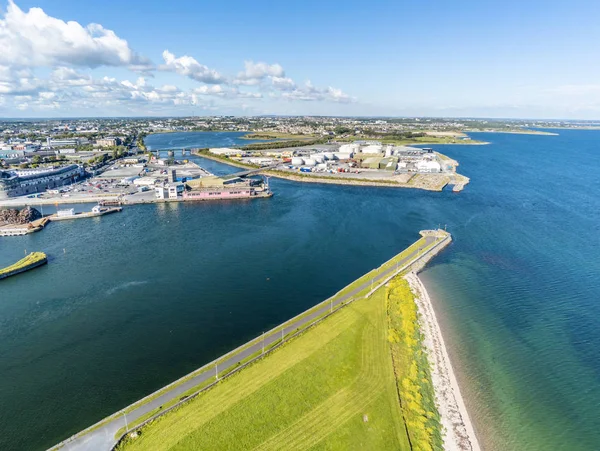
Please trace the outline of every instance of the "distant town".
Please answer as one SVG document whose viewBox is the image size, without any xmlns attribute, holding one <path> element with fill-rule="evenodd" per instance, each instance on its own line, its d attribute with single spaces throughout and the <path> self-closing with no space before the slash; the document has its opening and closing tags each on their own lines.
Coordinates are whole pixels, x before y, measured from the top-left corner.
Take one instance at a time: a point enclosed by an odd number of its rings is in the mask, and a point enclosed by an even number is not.
<svg viewBox="0 0 600 451">
<path fill-rule="evenodd" d="M 305 182 L 412 188 L 440 191 L 449 186 L 458 193 L 469 183 L 469 178 L 457 173 L 458 162 L 428 147 L 437 144 L 485 145 L 464 132 L 489 131 L 511 133 L 554 134 L 539 128 L 592 128 L 598 125 L 590 122 L 469 120 L 422 118 L 261 117 L 218 117 L 102 119 L 18 120 L 0 122 L 0 205 L 9 207 L 92 202 L 99 206 L 88 215 L 99 215 L 114 211 L 105 209 L 129 204 L 230 199 L 253 199 L 269 197 L 273 194 L 268 183 L 269 176 Z M 177 148 L 154 152 L 146 147 L 144 137 L 156 133 L 209 132 L 242 132 L 238 138 L 251 140 L 248 144 L 224 148 Z M 223 162 L 241 168 L 238 173 L 228 176 L 216 176 L 192 161 L 192 155 Z M 18 235 L 38 230 L 44 225 L 29 223 L 22 225 L 4 224 L 3 234 Z M 76 214 L 71 210 L 56 212 L 61 220 Z"/>
</svg>

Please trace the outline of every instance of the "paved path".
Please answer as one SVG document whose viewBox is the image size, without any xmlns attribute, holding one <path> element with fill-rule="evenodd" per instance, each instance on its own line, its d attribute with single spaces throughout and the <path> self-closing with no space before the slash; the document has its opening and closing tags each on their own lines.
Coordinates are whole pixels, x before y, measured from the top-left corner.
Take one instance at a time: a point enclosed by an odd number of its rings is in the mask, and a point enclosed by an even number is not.
<svg viewBox="0 0 600 451">
<path fill-rule="evenodd" d="M 99 427 L 93 431 L 80 436 L 63 445 L 62 449 L 82 451 L 107 451 L 112 449 L 116 443 L 115 434 L 122 428 L 126 426 L 126 421 L 130 423 L 172 400 L 180 398 L 185 392 L 206 381 L 215 377 L 215 368 L 212 364 L 209 368 L 183 383 L 174 387 L 155 399 L 142 405 L 125 415 L 120 416 Z M 378 282 L 384 281 L 396 271 L 411 263 L 419 258 L 419 250 L 415 250 L 390 268 L 383 271 L 373 278 L 368 280 L 347 294 L 338 297 L 316 309 L 309 314 L 287 324 L 284 329 L 284 334 L 292 333 L 296 329 L 313 321 L 331 309 L 348 300 L 362 291 L 372 286 L 377 286 Z M 219 364 L 219 371 L 223 371 L 233 367 L 246 358 L 262 350 L 263 341 L 258 342 L 239 352 Z M 264 337 L 265 348 L 281 339 L 281 331 L 278 331 Z M 433 243 L 437 238 L 428 234 L 425 238 L 425 248 Z"/>
</svg>

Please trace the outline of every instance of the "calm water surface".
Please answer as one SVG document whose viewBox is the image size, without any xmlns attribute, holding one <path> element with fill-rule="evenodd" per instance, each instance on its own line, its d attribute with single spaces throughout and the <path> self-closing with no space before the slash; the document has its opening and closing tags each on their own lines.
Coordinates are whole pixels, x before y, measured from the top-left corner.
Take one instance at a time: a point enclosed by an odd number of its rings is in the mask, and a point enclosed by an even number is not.
<svg viewBox="0 0 600 451">
<path fill-rule="evenodd" d="M 43 232 L 24 237 L 0 238 L 0 266 L 8 265 L 33 249 L 50 255 L 50 265 L 0 282 L 0 450 L 44 449 L 316 303 L 403 249 L 417 238 L 419 229 L 447 224 L 456 241 L 422 274 L 441 318 L 472 417 L 485 448 L 513 450 L 591 450 L 600 448 L 600 212 L 600 131 L 561 131 L 559 136 L 477 134 L 476 138 L 493 142 L 487 146 L 436 146 L 461 162 L 460 170 L 473 180 L 462 194 L 304 184 L 272 179 L 275 197 L 256 201 L 136 206 L 103 218 L 50 224 Z M 146 140 L 151 148 L 227 146 L 240 142 L 238 133 L 152 135 Z M 229 173 L 238 169 L 199 159 L 213 173 Z"/>
</svg>

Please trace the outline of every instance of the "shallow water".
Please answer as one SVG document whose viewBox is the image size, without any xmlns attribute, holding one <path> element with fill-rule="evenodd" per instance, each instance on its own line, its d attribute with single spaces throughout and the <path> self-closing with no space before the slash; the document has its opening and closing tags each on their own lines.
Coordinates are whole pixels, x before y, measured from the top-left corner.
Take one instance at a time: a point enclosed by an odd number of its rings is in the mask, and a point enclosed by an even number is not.
<svg viewBox="0 0 600 451">
<path fill-rule="evenodd" d="M 405 248 L 418 237 L 418 230 L 446 224 L 456 241 L 422 275 L 435 302 L 475 425 L 486 448 L 525 450 L 597 450 L 600 436 L 597 424 L 600 402 L 600 297 L 599 206 L 600 131 L 561 131 L 559 136 L 477 134 L 476 138 L 493 142 L 487 146 L 434 146 L 461 162 L 460 171 L 473 180 L 463 193 L 306 184 L 271 179 L 275 196 L 270 199 L 189 204 L 140 205 L 100 218 L 51 224 L 42 232 L 23 237 L 0 238 L 0 266 L 5 266 L 32 250 L 48 252 L 50 265 L 0 282 L 0 449 L 44 449 L 316 303 Z M 225 146 L 236 144 L 240 134 L 195 135 L 167 134 L 148 137 L 151 148 Z M 225 173 L 239 170 L 198 158 L 212 172 Z"/>
</svg>

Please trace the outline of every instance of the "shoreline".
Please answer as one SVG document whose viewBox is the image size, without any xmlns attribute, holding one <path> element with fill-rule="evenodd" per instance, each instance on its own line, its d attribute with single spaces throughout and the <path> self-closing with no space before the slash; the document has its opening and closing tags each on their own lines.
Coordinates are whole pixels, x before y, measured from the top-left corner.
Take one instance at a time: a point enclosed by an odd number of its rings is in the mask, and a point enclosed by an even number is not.
<svg viewBox="0 0 600 451">
<path fill-rule="evenodd" d="M 280 170 L 274 171 L 267 169 L 261 172 L 264 175 L 280 179 L 304 183 L 315 183 L 341 185 L 356 186 L 367 186 L 374 187 L 414 189 L 436 192 L 441 192 L 450 182 L 450 180 L 441 187 L 431 187 L 424 185 L 394 182 L 389 182 L 373 180 L 350 178 L 345 179 L 337 177 L 302 175 L 290 172 L 289 175 Z M 192 152 L 192 154 L 198 157 L 204 158 L 224 164 L 250 170 L 261 169 L 259 168 L 243 164 L 236 161 L 202 153 Z M 461 191 L 468 182 L 466 182 L 456 191 Z M 415 173 L 414 175 L 424 175 Z M 462 175 L 457 173 L 455 175 Z"/>
<path fill-rule="evenodd" d="M 442 433 L 444 444 L 444 449 L 448 451 L 482 451 L 479 443 L 460 390 L 444 340 L 443 335 L 430 298 L 424 285 L 416 273 L 412 272 L 405 276 L 414 295 L 420 317 L 420 328 L 424 337 L 423 343 L 427 350 L 431 371 L 431 376 L 435 394 L 436 402 L 441 418 L 441 423 L 444 429 Z"/>
</svg>

